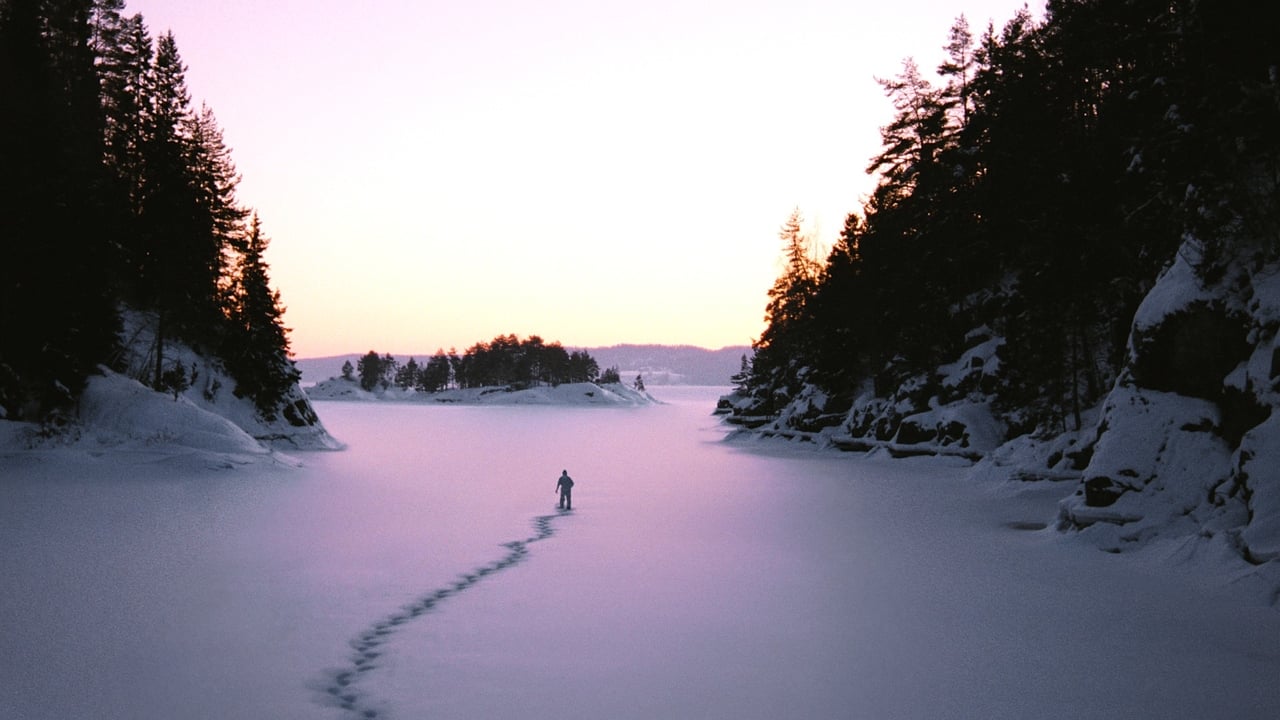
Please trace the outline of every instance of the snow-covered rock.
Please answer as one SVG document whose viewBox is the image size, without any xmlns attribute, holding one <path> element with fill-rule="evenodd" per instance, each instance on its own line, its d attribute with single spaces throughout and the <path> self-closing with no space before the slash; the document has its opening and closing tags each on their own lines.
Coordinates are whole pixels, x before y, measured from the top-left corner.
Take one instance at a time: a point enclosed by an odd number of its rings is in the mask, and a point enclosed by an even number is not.
<svg viewBox="0 0 1280 720">
<path fill-rule="evenodd" d="M 762 403 L 756 398 L 734 393 L 720 398 L 716 410 L 729 422 L 757 435 L 807 440 L 820 445 L 855 451 L 885 450 L 894 455 L 940 455 L 979 460 L 1003 443 L 1008 429 L 992 410 L 990 393 L 997 379 L 1000 366 L 998 351 L 1005 341 L 984 326 L 967 334 L 967 346 L 956 360 L 944 365 L 932 373 L 903 377 L 890 396 L 877 396 L 869 384 L 851 403 L 834 398 L 814 385 L 806 384 L 776 415 L 761 412 Z"/>
<path fill-rule="evenodd" d="M 1213 402 L 1121 384 L 1110 395 L 1105 406 L 1098 440 L 1077 492 L 1061 504 L 1060 524 L 1063 529 L 1085 529 L 1099 522 L 1126 527 L 1120 534 L 1107 529 L 1102 543 L 1119 549 L 1117 542 L 1135 542 L 1164 532 L 1193 533 L 1209 520 L 1209 515 L 1233 514 L 1239 505 L 1218 492 L 1228 478 L 1232 450 L 1219 435 L 1220 416 Z"/>
<path fill-rule="evenodd" d="M 835 425 L 829 398 L 812 387 L 798 394 L 780 411 L 767 415 L 752 411 L 769 403 L 737 394 L 720 398 L 719 411 L 743 433 L 800 440 L 857 451 L 886 451 L 895 455 L 955 455 L 975 461 L 971 479 L 1017 492 L 1032 480 L 1077 484 L 1058 505 L 1057 518 L 1044 517 L 1044 525 L 1055 524 L 1065 541 L 1089 544 L 1112 552 L 1174 548 L 1179 559 L 1205 558 L 1262 588 L 1280 602 L 1280 365 L 1280 264 L 1241 257 L 1215 272 L 1201 274 L 1186 258 L 1197 255 L 1186 247 L 1157 280 L 1136 311 L 1131 326 L 1127 357 L 1108 396 L 1095 407 L 1081 408 L 1079 428 L 1040 428 L 1037 433 L 1007 437 L 1009 408 L 998 416 L 991 408 L 992 391 L 999 383 L 1001 338 L 984 327 L 971 332 L 959 357 L 929 373 L 897 377 L 886 367 L 888 395 L 865 388 Z"/>
<path fill-rule="evenodd" d="M 129 378 L 104 370 L 102 375 L 90 378 L 80 402 L 79 419 L 83 428 L 81 432 L 82 441 L 96 447 L 155 447 L 166 446 L 194 451 L 239 456 L 260 456 L 270 452 L 260 442 L 227 418 L 200 407 L 184 396 L 161 394 Z"/>
<path fill-rule="evenodd" d="M 0 420 L 0 451 L 7 453 L 31 453 L 36 456 L 56 455 L 95 458 L 110 456 L 126 463 L 175 463 L 188 467 L 225 468 L 254 464 L 297 466 L 296 460 L 278 453 L 226 417 L 202 407 L 182 394 L 160 393 L 130 378 L 103 368 L 100 373 L 89 378 L 78 405 L 78 412 L 73 422 L 54 431 L 34 424 Z"/>
<path fill-rule="evenodd" d="M 1232 472 L 1232 490 L 1238 490 L 1248 512 L 1248 521 L 1239 534 L 1251 560 L 1255 562 L 1280 562 L 1280 413 L 1273 413 L 1269 419 L 1254 428 L 1244 436 Z"/>
<path fill-rule="evenodd" d="M 1205 544 L 1227 551 L 1254 576 L 1280 590 L 1280 412 L 1280 356 L 1276 337 L 1280 326 L 1280 267 L 1235 263 L 1213 285 L 1206 285 L 1182 255 L 1162 274 L 1136 313 L 1130 338 L 1128 366 L 1107 398 L 1096 431 L 1096 445 L 1075 493 L 1060 504 L 1059 527 L 1110 551 L 1144 548 L 1155 542 Z"/>
<path fill-rule="evenodd" d="M 311 406 L 309 398 L 296 382 L 286 395 L 278 412 L 270 417 L 264 417 L 250 399 L 235 395 L 236 384 L 220 362 L 181 343 L 169 342 L 165 344 L 164 366 L 181 368 L 187 385 L 179 394 L 194 406 L 228 420 L 259 442 L 278 449 L 311 450 L 334 450 L 343 448 L 342 443 L 330 435 Z M 123 317 L 123 365 L 129 378 L 150 378 L 154 361 L 154 318 L 144 313 L 124 312 Z"/>
<path fill-rule="evenodd" d="M 988 389 L 995 382 L 1001 367 L 998 352 L 1004 342 L 1003 338 L 997 336 L 984 326 L 969 333 L 967 339 L 971 342 L 978 342 L 964 351 L 956 362 L 940 366 L 938 370 L 942 386 L 949 389 L 965 391 Z"/>
</svg>

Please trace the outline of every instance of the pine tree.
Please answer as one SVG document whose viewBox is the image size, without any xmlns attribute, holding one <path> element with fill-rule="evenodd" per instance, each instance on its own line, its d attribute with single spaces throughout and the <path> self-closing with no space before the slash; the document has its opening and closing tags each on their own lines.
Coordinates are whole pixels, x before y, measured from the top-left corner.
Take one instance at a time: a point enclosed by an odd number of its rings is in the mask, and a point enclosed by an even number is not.
<svg viewBox="0 0 1280 720">
<path fill-rule="evenodd" d="M 204 288 L 209 294 L 204 298 L 211 321 L 216 316 L 214 310 L 221 302 L 219 290 L 220 281 L 227 273 L 226 262 L 245 236 L 242 225 L 249 212 L 238 205 L 236 190 L 240 179 L 213 112 L 207 105 L 202 105 L 200 112 L 186 119 L 186 134 L 189 138 L 187 150 L 187 168 L 194 191 L 201 236 L 194 248 L 203 260 Z"/>
<path fill-rule="evenodd" d="M 580 382 L 593 382 L 599 377 L 600 371 L 597 361 L 585 351 L 571 351 L 569 355 L 567 370 L 566 381 L 571 383 Z"/>
<path fill-rule="evenodd" d="M 810 251 L 811 240 L 802 230 L 802 217 L 798 208 L 793 211 L 778 233 L 782 243 L 784 268 L 769 291 L 765 315 L 766 328 L 753 345 L 754 356 L 752 367 L 754 382 L 770 397 L 788 387 L 795 388 L 802 379 L 794 374 L 797 370 L 806 366 L 813 353 L 810 319 L 812 310 L 811 302 L 817 290 L 820 268 Z"/>
<path fill-rule="evenodd" d="M 950 30 L 946 46 L 947 58 L 938 68 L 938 74 L 946 80 L 946 85 L 943 91 L 943 104 L 952 118 L 951 123 L 958 127 L 966 127 L 973 105 L 972 99 L 973 91 L 972 85 L 977 65 L 972 35 L 966 18 L 963 14 L 958 17 Z"/>
<path fill-rule="evenodd" d="M 144 139 L 142 154 L 144 169 L 140 191 L 140 222 L 139 243 L 133 255 L 137 265 L 136 297 L 142 306 L 155 309 L 157 320 L 155 336 L 153 385 L 159 388 L 164 370 L 165 346 L 169 334 L 180 335 L 182 330 L 208 318 L 203 300 L 207 293 L 202 259 L 192 248 L 201 234 L 196 197 L 186 163 L 188 140 L 183 134 L 190 114 L 190 98 L 185 82 L 185 70 L 172 33 L 167 33 L 159 39 L 148 79 L 150 93 L 143 117 Z"/>
<path fill-rule="evenodd" d="M 568 382 L 570 359 L 569 354 L 558 341 L 545 346 L 540 364 L 542 371 L 542 381 L 553 386 Z"/>
<path fill-rule="evenodd" d="M 407 390 L 418 386 L 420 382 L 420 376 L 421 370 L 415 358 L 410 357 L 408 361 L 397 369 L 395 373 L 395 385 L 402 390 Z"/>
<path fill-rule="evenodd" d="M 822 330 L 813 334 L 815 379 L 837 392 L 848 392 L 873 369 L 882 367 L 886 350 L 876 341 L 880 320 L 869 293 L 870 288 L 861 251 L 862 236 L 865 228 L 860 215 L 852 213 L 847 216 L 842 232 L 829 253 L 813 302 L 813 325 Z M 745 387 L 736 375 L 733 380 L 745 394 Z M 742 375 L 750 377 L 745 357 Z"/>
<path fill-rule="evenodd" d="M 747 355 L 743 354 L 740 359 L 740 367 L 739 371 L 730 377 L 730 383 L 734 386 L 735 392 L 746 394 L 749 390 L 751 375 L 751 364 Z"/>
<path fill-rule="evenodd" d="M 113 176 L 121 198 L 122 209 L 135 218 L 140 214 L 144 170 L 145 118 L 150 99 L 150 70 L 154 52 L 152 40 L 141 15 L 120 18 L 116 12 L 104 9 L 100 14 L 100 23 L 95 40 L 105 119 L 105 161 Z M 132 266 L 138 268 L 140 260 L 133 257 Z M 103 0 L 107 3 L 123 4 L 118 0 Z"/>
<path fill-rule="evenodd" d="M 427 360 L 419 377 L 419 388 L 426 392 L 437 392 L 447 388 L 450 382 L 451 370 L 450 360 L 443 350 L 438 350 L 432 357 Z"/>
<path fill-rule="evenodd" d="M 288 329 L 283 326 L 283 309 L 278 291 L 272 290 L 264 255 L 270 241 L 262 229 L 259 216 L 254 212 L 237 258 L 230 291 L 229 330 L 221 352 L 237 384 L 237 394 L 251 398 L 261 416 L 267 419 L 274 418 L 289 391 L 302 376 L 289 357 Z"/>
<path fill-rule="evenodd" d="M 913 59 L 907 58 L 903 63 L 902 71 L 896 78 L 878 80 L 891 100 L 896 113 L 895 120 L 881 129 L 883 150 L 869 165 L 868 172 L 880 173 L 881 181 L 877 192 L 886 198 L 903 199 L 918 190 L 925 190 L 930 173 L 936 170 L 938 157 L 945 143 L 947 127 L 947 107 L 938 91 L 920 74 L 919 67 Z"/>
<path fill-rule="evenodd" d="M 799 209 L 794 209 L 779 233 L 783 246 L 784 269 L 769 292 L 770 301 L 766 309 L 766 321 L 771 326 L 778 326 L 777 334 L 786 334 L 788 326 L 804 321 L 808 303 L 813 294 L 818 278 L 819 269 L 810 252 L 811 239 L 802 231 L 802 218 Z"/>
<path fill-rule="evenodd" d="M 381 360 L 381 375 L 379 379 L 379 385 L 385 390 L 393 385 L 399 368 L 399 362 L 389 353 L 385 353 Z"/>
<path fill-rule="evenodd" d="M 367 391 L 372 391 L 380 384 L 383 375 L 382 358 L 375 351 L 371 350 L 357 361 L 357 370 L 361 388 Z"/>
<path fill-rule="evenodd" d="M 165 343 L 178 338 L 207 352 L 220 354 L 237 379 L 237 391 L 252 396 L 264 416 L 272 413 L 299 376 L 288 358 L 287 330 L 282 327 L 279 295 L 270 290 L 262 255 L 267 242 L 257 221 L 246 231 L 235 194 L 238 177 L 211 110 L 192 115 L 183 64 L 171 33 L 154 44 L 140 15 L 123 16 L 123 0 L 0 0 L 0 93 L 6 108 L 0 115 L 0 238 L 6 259 L 0 267 L 0 411 L 0 415 L 38 420 L 73 402 L 89 373 L 118 359 L 119 302 L 156 314 L 153 385 L 173 389 L 186 382 L 186 369 L 166 366 Z"/>
<path fill-rule="evenodd" d="M 85 0 L 46 4 L 15 1 L 0 3 L 0 95 L 5 101 L 5 111 L 0 114 L 0 245 L 5 260 L 0 263 L 0 407 L 10 418 L 39 419 L 72 403 L 97 365 L 108 361 L 115 348 L 118 322 L 110 286 L 111 248 L 97 233 L 110 236 L 102 167 L 102 118 L 90 41 L 92 4 Z"/>
</svg>

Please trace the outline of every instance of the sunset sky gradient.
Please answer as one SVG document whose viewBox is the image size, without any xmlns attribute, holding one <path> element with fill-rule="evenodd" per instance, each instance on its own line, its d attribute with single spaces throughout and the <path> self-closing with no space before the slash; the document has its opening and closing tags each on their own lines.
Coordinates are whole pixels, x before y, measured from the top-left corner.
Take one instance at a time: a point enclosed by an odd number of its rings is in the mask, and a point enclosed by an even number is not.
<svg viewBox="0 0 1280 720">
<path fill-rule="evenodd" d="M 930 70 L 941 61 L 948 28 L 964 12 L 976 36 L 993 20 L 998 28 L 1024 3 L 1013 0 L 858 2 L 831 0 L 652 0 L 644 3 L 607 0 L 516 0 L 337 2 L 330 0 L 128 0 L 127 12 L 142 12 L 154 37 L 172 29 L 186 64 L 193 103 L 214 109 L 242 176 L 239 200 L 259 211 L 272 243 L 268 256 L 274 284 L 282 292 L 294 353 L 301 358 L 364 351 L 427 354 L 508 333 L 535 335 L 576 347 L 631 343 L 693 344 L 711 348 L 750 343 L 762 330 L 766 293 L 780 269 L 778 230 L 796 206 L 828 246 L 874 184 L 864 170 L 893 111 L 874 78 L 895 75 L 908 55 Z"/>
</svg>

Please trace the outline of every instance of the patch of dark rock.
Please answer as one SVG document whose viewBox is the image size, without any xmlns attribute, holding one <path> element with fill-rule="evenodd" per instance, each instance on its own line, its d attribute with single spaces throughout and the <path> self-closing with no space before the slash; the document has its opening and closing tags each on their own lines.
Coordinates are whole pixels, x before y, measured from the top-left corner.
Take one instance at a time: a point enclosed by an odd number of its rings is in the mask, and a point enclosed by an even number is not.
<svg viewBox="0 0 1280 720">
<path fill-rule="evenodd" d="M 936 429 L 923 426 L 913 421 L 904 421 L 899 427 L 896 440 L 899 443 L 907 445 L 913 445 L 935 441 L 938 435 Z"/>
<path fill-rule="evenodd" d="M 1043 530 L 1047 527 L 1047 523 L 1031 521 L 1011 521 L 1004 524 L 1006 527 L 1013 530 L 1024 531 L 1038 531 Z"/>
<path fill-rule="evenodd" d="M 1087 479 L 1084 484 L 1085 505 L 1091 507 L 1106 507 L 1112 505 L 1123 493 L 1123 489 L 1118 486 L 1109 478 L 1100 476 Z"/>
<path fill-rule="evenodd" d="M 967 426 L 959 421 L 951 421 L 941 428 L 939 436 L 940 441 L 946 444 L 954 442 L 964 442 L 967 431 Z"/>
<path fill-rule="evenodd" d="M 1070 467 L 1075 470 L 1082 471 L 1087 467 L 1092 458 L 1094 450 L 1094 446 L 1090 444 L 1074 452 L 1070 452 L 1066 453 L 1066 457 L 1071 461 Z"/>
<path fill-rule="evenodd" d="M 1222 396 L 1224 378 L 1250 353 L 1245 319 L 1222 308 L 1204 303 L 1199 303 L 1168 316 L 1157 326 L 1134 338 L 1134 357 L 1131 368 L 1135 381 L 1141 386 L 1215 401 Z"/>
<path fill-rule="evenodd" d="M 1271 407 L 1259 403 L 1253 394 L 1236 388 L 1225 388 L 1219 404 L 1222 424 L 1218 430 L 1221 436 L 1233 448 L 1238 447 L 1245 433 L 1270 418 Z"/>
</svg>

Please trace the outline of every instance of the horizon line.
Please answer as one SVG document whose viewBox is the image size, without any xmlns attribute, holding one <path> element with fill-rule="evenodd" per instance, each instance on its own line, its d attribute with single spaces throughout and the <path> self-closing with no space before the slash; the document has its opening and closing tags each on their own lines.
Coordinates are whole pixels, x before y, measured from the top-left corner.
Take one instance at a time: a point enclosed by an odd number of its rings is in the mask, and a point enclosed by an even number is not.
<svg viewBox="0 0 1280 720">
<path fill-rule="evenodd" d="M 685 348 L 691 348 L 711 352 L 718 352 L 730 349 L 751 349 L 752 345 L 748 343 L 740 345 L 726 345 L 716 348 L 687 343 L 616 343 L 608 345 L 570 345 L 561 343 L 562 347 L 572 350 L 576 349 L 589 350 L 610 349 L 626 347 Z M 360 352 L 350 352 L 320 355 L 294 355 L 290 359 L 294 361 L 307 360 L 321 360 L 352 356 L 360 356 L 367 355 L 371 351 L 384 356 L 389 354 L 395 357 L 433 357 L 439 350 L 426 353 L 404 353 L 369 350 Z M 466 353 L 465 348 L 458 353 Z"/>
</svg>

